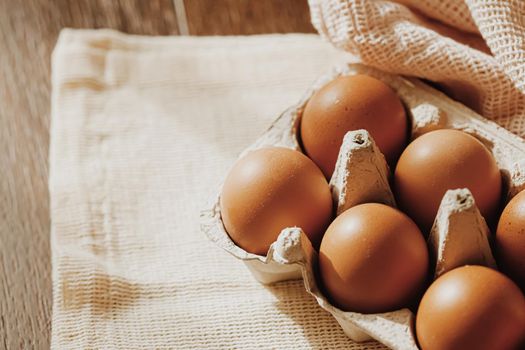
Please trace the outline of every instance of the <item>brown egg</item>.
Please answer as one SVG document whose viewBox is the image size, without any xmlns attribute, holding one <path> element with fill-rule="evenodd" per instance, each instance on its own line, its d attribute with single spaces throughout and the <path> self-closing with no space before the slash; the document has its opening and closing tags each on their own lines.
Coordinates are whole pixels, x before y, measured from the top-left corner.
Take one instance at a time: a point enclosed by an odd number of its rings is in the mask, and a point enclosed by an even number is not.
<svg viewBox="0 0 525 350">
<path fill-rule="evenodd" d="M 387 312 L 409 306 L 418 296 L 425 284 L 428 270 L 428 253 L 426 244 L 423 236 L 415 223 L 403 213 L 386 205 L 374 203 L 367 203 L 350 208 L 336 218 L 326 232 L 321 244 L 319 259 L 319 268 L 321 280 L 326 292 L 334 304 L 343 310 L 365 313 Z"/>
<path fill-rule="evenodd" d="M 269 248 L 284 228 L 297 226 L 303 229 L 315 247 L 319 246 L 323 234 L 331 219 L 332 213 L 332 199 L 328 184 L 320 169 L 308 158 L 300 152 L 284 148 L 273 147 L 260 149 L 249 153 L 237 162 L 228 175 L 223 186 L 220 202 L 222 219 L 226 230 L 236 244 L 251 253 L 265 255 Z"/>
<path fill-rule="evenodd" d="M 480 266 L 465 266 L 450 271 L 441 276 L 431 285 L 422 298 L 416 317 L 416 332 L 420 347 L 424 350 L 461 350 L 465 349 L 488 350 L 519 350 L 525 345 L 525 298 L 518 287 L 509 278 L 494 270 Z"/>
<path fill-rule="evenodd" d="M 480 211 L 487 221 L 491 222 L 497 214 L 501 193 L 501 177 L 496 161 L 488 149 L 477 139 L 461 131 L 453 130 L 438 130 L 424 134 L 409 144 L 400 157 L 394 174 L 394 184 L 396 196 L 400 209 L 407 213 L 420 227 L 426 235 L 430 229 L 437 213 L 442 198 L 447 190 L 451 189 L 468 188 L 472 193 Z"/>
<path fill-rule="evenodd" d="M 311 97 L 306 106 L 301 119 L 300 132 L 305 153 L 319 166 L 328 179 L 332 176 L 344 135 L 349 131 L 366 128 L 392 167 L 406 143 L 407 137 L 407 120 L 404 108 L 399 98 L 391 88 L 380 80 L 364 75 L 338 77 L 319 90 Z"/>
<path fill-rule="evenodd" d="M 502 270 L 510 276 L 525 291 L 525 190 L 515 196 L 507 205 L 502 213 L 497 227 L 496 238 L 497 261 Z"/>
</svg>

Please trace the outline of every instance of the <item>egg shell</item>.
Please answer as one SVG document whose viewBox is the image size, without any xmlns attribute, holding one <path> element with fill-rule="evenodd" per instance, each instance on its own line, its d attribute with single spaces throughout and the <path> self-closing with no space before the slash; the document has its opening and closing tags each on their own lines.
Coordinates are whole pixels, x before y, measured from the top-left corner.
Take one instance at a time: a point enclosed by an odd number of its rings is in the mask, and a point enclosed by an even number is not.
<svg viewBox="0 0 525 350">
<path fill-rule="evenodd" d="M 441 200 L 448 189 L 468 188 L 476 200 L 477 205 L 484 217 L 490 220 L 496 217 L 500 205 L 502 184 L 500 171 L 492 154 L 479 140 L 464 132 L 451 129 L 441 129 L 424 134 L 409 144 L 402 154 L 396 166 L 394 177 L 394 190 L 397 202 L 400 208 L 412 218 L 427 235 L 436 216 Z"/>
<path fill-rule="evenodd" d="M 503 270 L 525 291 L 525 190 L 513 197 L 504 209 L 500 217 L 496 233 L 496 243 L 497 259 Z"/>
<path fill-rule="evenodd" d="M 472 265 L 453 269 L 437 279 L 425 293 L 419 306 L 416 318 L 416 334 L 422 350 L 448 350 L 465 349 L 488 350 L 517 350 L 525 346 L 525 298 L 518 287 L 506 276 L 490 268 Z"/>
<path fill-rule="evenodd" d="M 392 312 L 365 314 L 354 312 L 344 311 L 334 306 L 326 297 L 318 283 L 316 269 L 318 258 L 318 254 L 312 247 L 307 237 L 300 228 L 289 228 L 282 231 L 278 239 L 271 247 L 269 253 L 273 262 L 277 262 L 283 266 L 294 266 L 298 268 L 302 276 L 306 291 L 312 295 L 320 306 L 335 318 L 347 336 L 357 342 L 367 341 L 374 338 L 394 350 L 417 350 L 413 326 L 415 317 L 409 309 L 403 309 Z"/>
<path fill-rule="evenodd" d="M 502 173 L 506 191 L 506 197 L 510 198 L 525 188 L 525 142 L 520 138 L 492 122 L 485 119 L 466 107 L 416 79 L 410 79 L 386 73 L 373 68 L 358 64 L 351 64 L 347 66 L 338 67 L 319 78 L 297 103 L 286 110 L 273 122 L 269 129 L 250 146 L 242 152 L 241 156 L 255 149 L 268 146 L 280 146 L 297 150 L 301 149 L 297 136 L 300 117 L 306 103 L 313 93 L 338 75 L 366 74 L 382 80 L 395 90 L 405 105 L 412 125 L 412 136 L 441 128 L 451 128 L 466 131 L 481 140 L 492 152 Z M 266 257 L 249 253 L 234 244 L 227 234 L 222 223 L 219 204 L 219 194 L 223 185 L 218 184 L 216 194 L 211 197 L 201 213 L 201 229 L 215 244 L 245 263 L 258 281 L 265 284 L 302 277 L 307 291 L 314 295 L 320 306 L 332 314 L 349 337 L 356 341 L 377 340 L 393 349 L 413 350 L 417 348 L 412 328 L 413 314 L 408 308 L 384 314 L 364 314 L 345 312 L 332 306 L 316 286 L 312 264 L 275 259 L 272 245 Z"/>
<path fill-rule="evenodd" d="M 286 227 L 301 226 L 315 246 L 319 247 L 322 236 L 332 217 L 332 199 L 328 184 L 320 170 L 310 159 L 300 152 L 282 147 L 266 147 L 251 152 L 242 157 L 231 169 L 223 186 L 220 202 L 222 219 L 226 230 L 235 243 L 249 252 L 260 255 L 266 255 L 270 245 L 276 240 L 279 233 Z"/>
<path fill-rule="evenodd" d="M 389 86 L 379 79 L 367 75 L 357 74 L 356 75 L 342 76 L 337 77 L 315 92 L 305 106 L 300 123 L 300 134 L 305 153 L 318 165 L 328 178 L 332 175 L 343 138 L 346 132 L 361 129 L 367 129 L 390 164 L 394 164 L 406 143 L 408 134 L 408 122 L 403 105 L 397 95 Z"/>
<path fill-rule="evenodd" d="M 365 313 L 375 313 L 392 311 L 415 304 L 426 283 L 429 262 L 427 246 L 424 237 L 415 223 L 404 213 L 387 205 L 376 203 L 365 203 L 350 208 L 337 217 L 328 228 L 321 243 L 319 261 L 319 273 L 326 291 L 334 303 L 344 310 Z"/>
</svg>

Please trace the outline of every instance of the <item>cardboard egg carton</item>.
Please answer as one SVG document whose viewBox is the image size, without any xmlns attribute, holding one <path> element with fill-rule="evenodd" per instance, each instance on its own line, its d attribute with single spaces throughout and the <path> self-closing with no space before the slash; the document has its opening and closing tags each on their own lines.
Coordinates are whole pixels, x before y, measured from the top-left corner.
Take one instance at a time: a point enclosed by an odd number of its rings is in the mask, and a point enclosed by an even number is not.
<svg viewBox="0 0 525 350">
<path fill-rule="evenodd" d="M 490 248 L 490 230 L 475 203 L 474 198 L 469 190 L 465 188 L 447 191 L 443 198 L 429 236 L 428 241 L 435 262 L 434 279 L 454 268 L 466 265 L 482 265 L 497 268 L 495 261 Z"/>
<path fill-rule="evenodd" d="M 384 156 L 378 148 L 372 138 L 366 130 L 349 131 L 344 137 L 338 156 L 334 172 L 330 181 L 330 188 L 334 202 L 337 205 L 336 210 L 337 215 L 356 205 L 370 202 L 381 203 L 395 207 L 395 199 L 389 184 L 389 168 Z"/>
<path fill-rule="evenodd" d="M 301 151 L 300 143 L 297 137 L 300 117 L 306 103 L 315 91 L 339 75 L 365 74 L 381 80 L 395 90 L 405 107 L 412 126 L 411 139 L 430 131 L 445 128 L 461 130 L 474 136 L 484 143 L 494 156 L 502 175 L 506 191 L 505 202 L 525 187 L 525 141 L 418 80 L 388 74 L 372 68 L 357 64 L 337 68 L 319 79 L 297 104 L 286 110 L 261 137 L 243 152 L 240 157 L 253 150 L 270 146 L 286 147 Z M 302 278 L 307 291 L 314 296 L 320 306 L 332 314 L 349 337 L 356 341 L 375 339 L 394 349 L 417 349 L 413 325 L 415 315 L 408 309 L 378 314 L 364 314 L 343 311 L 333 306 L 319 288 L 314 273 L 317 262 L 317 254 L 300 228 L 288 228 L 282 231 L 265 256 L 252 254 L 235 245 L 226 232 L 222 223 L 219 204 L 220 188 L 207 208 L 201 214 L 201 227 L 210 239 L 223 249 L 244 262 L 257 280 L 264 284 L 293 279 Z M 450 190 L 444 196 L 428 240 L 436 278 L 450 269 L 467 264 L 478 264 L 495 267 L 495 263 L 490 250 L 490 231 L 475 204 L 474 199 L 467 189 Z M 334 173 L 330 181 L 330 186 L 338 214 L 355 205 L 367 202 L 381 202 L 395 207 L 395 201 L 388 181 L 390 172 L 383 156 L 366 130 L 358 130 L 347 133 L 342 144 Z"/>
</svg>

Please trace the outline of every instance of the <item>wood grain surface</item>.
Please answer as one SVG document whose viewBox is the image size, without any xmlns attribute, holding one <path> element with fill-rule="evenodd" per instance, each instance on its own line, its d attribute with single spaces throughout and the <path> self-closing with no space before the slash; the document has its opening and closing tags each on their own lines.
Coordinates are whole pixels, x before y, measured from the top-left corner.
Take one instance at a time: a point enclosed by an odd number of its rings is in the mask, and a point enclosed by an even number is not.
<svg viewBox="0 0 525 350">
<path fill-rule="evenodd" d="M 50 111 L 50 56 L 60 30 L 65 27 L 78 28 L 113 28 L 127 33 L 151 35 L 215 35 L 302 32 L 312 32 L 306 0 L 279 1 L 275 0 L 185 0 L 0 0 L 0 265 L 0 349 L 47 349 L 50 343 L 51 290 L 49 194 L 47 185 Z"/>
<path fill-rule="evenodd" d="M 259 1 L 233 0 L 200 1 L 186 0 L 185 9 L 188 20 L 188 26 L 190 34 L 197 35 L 241 35 L 267 33 L 308 32 L 315 33 L 314 29 L 310 22 L 308 4 L 303 0 L 267 0 Z"/>
</svg>

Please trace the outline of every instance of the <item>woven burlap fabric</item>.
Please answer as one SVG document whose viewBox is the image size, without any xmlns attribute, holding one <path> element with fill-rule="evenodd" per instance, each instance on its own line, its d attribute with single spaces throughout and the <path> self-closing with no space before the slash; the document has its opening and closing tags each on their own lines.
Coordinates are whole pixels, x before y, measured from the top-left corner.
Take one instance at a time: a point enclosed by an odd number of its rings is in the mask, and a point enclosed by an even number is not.
<svg viewBox="0 0 525 350">
<path fill-rule="evenodd" d="M 483 114 L 524 137 L 525 132 L 525 55 L 525 0 L 407 0 L 397 1 L 341 0 L 309 0 L 313 23 L 322 36 L 337 46 L 360 56 L 364 63 L 389 72 L 420 77 L 439 83 L 453 96 L 465 102 Z"/>
<path fill-rule="evenodd" d="M 280 283 L 272 287 L 264 287 L 255 281 L 243 264 L 208 241 L 199 228 L 199 213 L 241 150 L 255 140 L 283 110 L 297 101 L 312 82 L 335 63 L 345 59 L 343 54 L 313 35 L 301 35 L 212 38 L 151 38 L 127 36 L 109 31 L 68 31 L 62 32 L 53 56 L 53 84 L 50 174 L 52 217 L 53 296 L 52 349 L 379 349 L 384 347 L 374 342 L 359 345 L 348 340 L 332 317 L 318 307 L 313 298 L 306 293 L 300 281 Z"/>
</svg>

